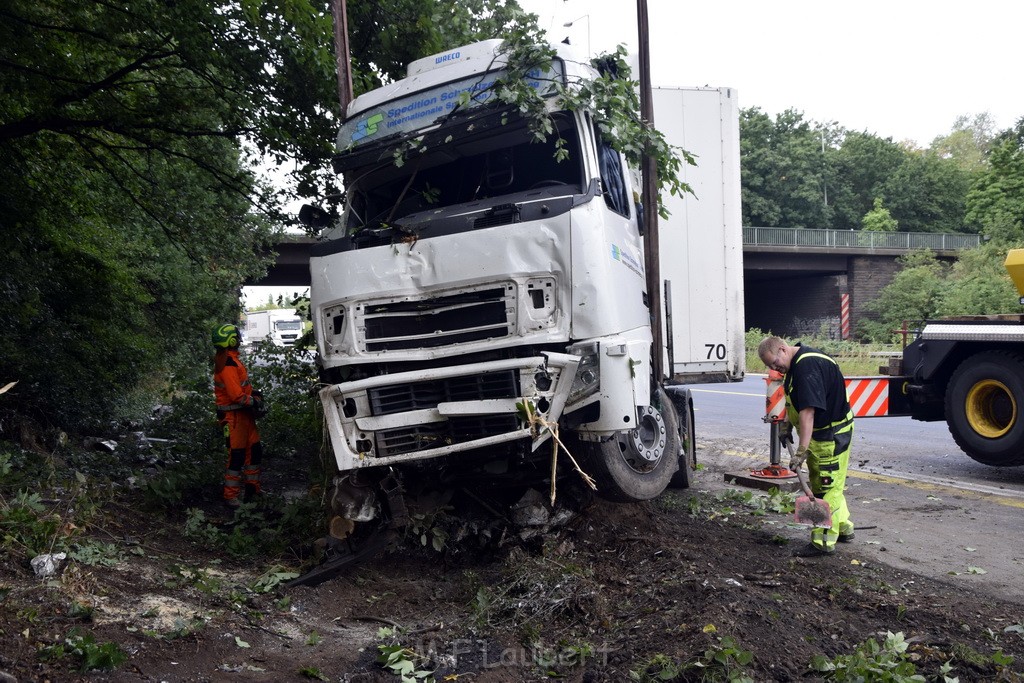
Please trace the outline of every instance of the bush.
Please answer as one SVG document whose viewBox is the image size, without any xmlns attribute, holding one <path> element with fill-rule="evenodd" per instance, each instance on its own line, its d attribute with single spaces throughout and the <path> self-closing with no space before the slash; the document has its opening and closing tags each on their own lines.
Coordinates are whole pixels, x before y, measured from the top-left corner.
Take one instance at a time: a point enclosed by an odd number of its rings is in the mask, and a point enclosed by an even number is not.
<svg viewBox="0 0 1024 683">
<path fill-rule="evenodd" d="M 918 322 L 934 316 L 945 287 L 946 269 L 929 250 L 904 255 L 898 259 L 902 269 L 897 273 L 889 285 L 882 289 L 877 298 L 867 303 L 864 310 L 871 318 L 858 321 L 856 331 L 858 335 L 867 341 L 877 343 L 891 343 L 898 337 L 893 331 L 901 327 L 903 321 Z"/>
<path fill-rule="evenodd" d="M 322 412 L 316 391 L 318 383 L 317 370 L 310 353 L 304 349 L 278 347 L 268 344 L 259 344 L 247 351 L 244 357 L 253 387 L 261 391 L 269 408 L 269 414 L 258 423 L 265 451 L 280 457 L 319 452 L 322 435 Z"/>
</svg>

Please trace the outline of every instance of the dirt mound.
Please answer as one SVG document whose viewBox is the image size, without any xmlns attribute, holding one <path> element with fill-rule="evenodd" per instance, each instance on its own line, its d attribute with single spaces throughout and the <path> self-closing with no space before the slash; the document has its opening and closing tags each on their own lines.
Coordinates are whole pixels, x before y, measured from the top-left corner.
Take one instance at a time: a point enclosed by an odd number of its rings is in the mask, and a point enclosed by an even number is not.
<svg viewBox="0 0 1024 683">
<path fill-rule="evenodd" d="M 823 676 L 810 668 L 818 657 L 843 667 L 857 646 L 873 638 L 880 646 L 869 661 L 912 666 L 931 678 L 949 661 L 960 680 L 1018 680 L 1024 656 L 1020 607 L 961 587 L 891 568 L 860 557 L 856 541 L 829 558 L 794 558 L 791 540 L 764 530 L 762 514 L 734 510 L 709 494 L 683 492 L 643 505 L 590 504 L 563 529 L 527 543 L 518 541 L 484 549 L 451 548 L 439 553 L 411 538 L 392 543 L 384 553 L 317 588 L 300 587 L 286 593 L 253 563 L 228 562 L 182 538 L 175 524 L 156 523 L 140 514 L 129 532 L 144 540 L 143 552 L 114 567 L 69 565 L 60 581 L 49 588 L 22 565 L 1 566 L 0 668 L 21 680 L 202 681 L 265 680 L 399 680 L 375 661 L 382 652 L 435 677 L 472 675 L 474 681 L 546 680 L 556 675 L 572 681 L 723 680 L 742 675 L 758 681 L 815 680 Z M 110 673 L 78 674 L 83 659 L 66 648 L 60 657 L 53 650 L 75 625 L 101 643 L 116 643 L 130 658 Z M 88 614 L 69 609 L 72 604 L 90 605 Z M 903 633 L 884 647 L 887 632 Z"/>
</svg>

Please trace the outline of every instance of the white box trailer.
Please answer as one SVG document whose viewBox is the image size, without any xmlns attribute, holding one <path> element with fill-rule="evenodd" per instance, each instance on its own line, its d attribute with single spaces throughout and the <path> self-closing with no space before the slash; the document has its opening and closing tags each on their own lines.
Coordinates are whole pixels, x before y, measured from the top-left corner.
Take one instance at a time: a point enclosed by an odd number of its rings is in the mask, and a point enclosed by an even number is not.
<svg viewBox="0 0 1024 683">
<path fill-rule="evenodd" d="M 303 333 L 303 320 L 293 309 L 273 309 L 269 310 L 247 312 L 243 333 L 243 343 L 252 344 L 268 341 L 279 346 L 292 346 Z"/>
<path fill-rule="evenodd" d="M 697 166 L 684 166 L 682 179 L 690 185 L 694 194 L 685 197 L 667 196 L 663 199 L 671 217 L 659 222 L 661 276 L 665 284 L 665 369 L 672 381 L 683 383 L 741 380 L 744 374 L 745 347 L 740 178 L 739 110 L 735 88 L 654 88 L 653 97 L 655 125 L 672 145 L 681 147 L 696 157 Z"/>
</svg>

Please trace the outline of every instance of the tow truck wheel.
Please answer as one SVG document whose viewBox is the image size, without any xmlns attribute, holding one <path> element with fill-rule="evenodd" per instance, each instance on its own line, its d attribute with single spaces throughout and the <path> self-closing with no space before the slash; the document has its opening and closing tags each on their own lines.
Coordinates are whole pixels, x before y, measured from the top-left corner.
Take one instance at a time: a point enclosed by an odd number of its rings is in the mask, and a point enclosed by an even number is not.
<svg viewBox="0 0 1024 683">
<path fill-rule="evenodd" d="M 971 356 L 962 362 L 951 378 L 945 398 L 945 409 L 947 424 L 956 443 L 974 460 L 990 466 L 1014 466 L 1024 464 L 1024 358 L 1014 353 L 991 351 Z"/>
<path fill-rule="evenodd" d="M 678 425 L 679 419 L 671 402 L 663 389 L 659 389 L 655 406 L 644 407 L 640 412 L 637 428 L 600 443 L 586 443 L 588 471 L 597 482 L 599 496 L 615 502 L 632 502 L 654 499 L 666 489 L 677 470 L 681 446 Z"/>
</svg>

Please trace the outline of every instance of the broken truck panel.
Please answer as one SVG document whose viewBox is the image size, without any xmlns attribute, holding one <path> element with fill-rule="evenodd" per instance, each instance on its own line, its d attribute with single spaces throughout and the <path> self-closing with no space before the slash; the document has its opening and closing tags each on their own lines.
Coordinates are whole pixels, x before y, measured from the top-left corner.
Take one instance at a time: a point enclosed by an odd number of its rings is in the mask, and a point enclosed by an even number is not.
<svg viewBox="0 0 1024 683">
<path fill-rule="evenodd" d="M 390 374 L 326 387 L 320 393 L 339 471 L 389 465 L 432 458 L 530 437 L 534 449 L 551 435 L 547 428 L 533 429 L 523 418 L 523 406 L 529 402 L 532 412 L 549 424 L 556 425 L 572 389 L 579 357 L 563 354 L 549 354 L 543 356 Z M 439 395 L 451 400 L 438 400 Z"/>
</svg>

